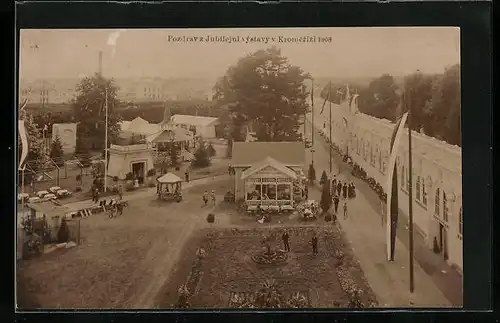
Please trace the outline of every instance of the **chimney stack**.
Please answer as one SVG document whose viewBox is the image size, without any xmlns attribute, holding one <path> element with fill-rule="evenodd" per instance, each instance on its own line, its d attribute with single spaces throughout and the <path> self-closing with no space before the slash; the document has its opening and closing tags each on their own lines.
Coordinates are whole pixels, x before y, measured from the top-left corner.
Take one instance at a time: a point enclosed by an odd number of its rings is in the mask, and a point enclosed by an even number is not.
<svg viewBox="0 0 500 323">
<path fill-rule="evenodd" d="M 103 76 L 102 75 L 102 51 L 99 51 L 99 55 L 98 70 L 99 75 Z"/>
</svg>

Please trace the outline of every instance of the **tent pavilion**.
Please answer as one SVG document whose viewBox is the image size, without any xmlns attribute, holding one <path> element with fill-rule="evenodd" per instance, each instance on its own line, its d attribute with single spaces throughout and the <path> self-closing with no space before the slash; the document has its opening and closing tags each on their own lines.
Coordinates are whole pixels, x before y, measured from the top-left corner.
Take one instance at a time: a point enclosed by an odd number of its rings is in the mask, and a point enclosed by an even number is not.
<svg viewBox="0 0 500 323">
<path fill-rule="evenodd" d="M 158 199 L 162 199 L 177 198 L 182 196 L 181 192 L 182 186 L 182 179 L 174 174 L 171 173 L 167 173 L 158 178 L 157 179 L 157 191 Z"/>
<path fill-rule="evenodd" d="M 201 116 L 183 115 L 176 114 L 172 116 L 170 120 L 173 124 L 177 126 L 182 127 L 191 131 L 196 135 L 206 139 L 216 138 L 215 126 L 219 124 L 218 118 Z"/>
<path fill-rule="evenodd" d="M 188 151 L 194 146 L 193 140 L 193 136 L 191 132 L 185 129 L 181 128 L 174 127 L 170 127 L 165 129 L 146 138 L 147 141 L 155 145 L 158 151 L 166 151 L 171 145 L 175 145 L 178 149 L 182 161 L 192 159 L 192 154 Z"/>
</svg>

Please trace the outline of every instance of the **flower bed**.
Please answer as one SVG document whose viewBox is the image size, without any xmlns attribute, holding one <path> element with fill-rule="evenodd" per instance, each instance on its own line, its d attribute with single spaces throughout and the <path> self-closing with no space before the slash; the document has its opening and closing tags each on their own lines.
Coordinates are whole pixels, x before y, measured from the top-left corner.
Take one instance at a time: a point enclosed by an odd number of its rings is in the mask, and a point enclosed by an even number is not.
<svg viewBox="0 0 500 323">
<path fill-rule="evenodd" d="M 280 262 L 285 253 L 276 250 L 280 247 L 282 230 L 268 227 L 243 230 L 233 228 L 202 231 L 198 233 L 202 238 L 196 238 L 196 248 L 188 248 L 193 255 L 180 256 L 181 262 L 178 266 L 180 272 L 173 272 L 166 288 L 172 291 L 164 293 L 165 300 L 160 300 L 160 307 L 174 306 L 180 302 L 179 296 L 184 304 L 189 303 L 189 307 L 220 308 L 229 306 L 235 308 L 263 308 L 262 301 L 257 301 L 258 295 L 267 293 L 277 298 L 271 305 L 277 307 L 299 308 L 308 307 L 331 308 L 333 303 L 341 307 L 368 307 L 376 303 L 375 297 L 366 281 L 359 265 L 339 229 L 335 227 L 315 228 L 319 240 L 319 253 L 313 256 L 310 242 L 313 230 L 309 227 L 288 227 L 291 251 L 286 254 L 286 261 Z M 263 251 L 262 236 L 272 237 L 269 242 L 274 254 L 271 258 L 278 262 L 279 266 L 255 265 L 255 255 L 264 255 L 267 251 Z M 278 281 L 278 285 L 270 285 L 263 291 L 266 281 Z M 179 287 L 185 286 L 188 293 L 178 293 Z M 174 299 L 168 299 L 172 294 L 176 295 Z M 191 264 L 182 264 L 183 259 Z M 267 261 L 260 259 L 263 264 Z M 188 300 L 184 298 L 189 294 Z"/>
</svg>

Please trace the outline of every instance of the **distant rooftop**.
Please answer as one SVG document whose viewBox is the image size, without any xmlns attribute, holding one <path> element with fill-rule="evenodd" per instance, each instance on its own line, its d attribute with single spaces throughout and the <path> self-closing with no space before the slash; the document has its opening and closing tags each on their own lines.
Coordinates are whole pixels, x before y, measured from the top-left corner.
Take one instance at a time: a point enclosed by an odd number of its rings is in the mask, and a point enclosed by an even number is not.
<svg viewBox="0 0 500 323">
<path fill-rule="evenodd" d="M 232 164 L 236 166 L 239 165 L 253 165 L 260 162 L 269 157 L 287 166 L 296 166 L 305 165 L 305 151 L 304 144 L 300 142 L 234 142 L 232 150 Z"/>
</svg>

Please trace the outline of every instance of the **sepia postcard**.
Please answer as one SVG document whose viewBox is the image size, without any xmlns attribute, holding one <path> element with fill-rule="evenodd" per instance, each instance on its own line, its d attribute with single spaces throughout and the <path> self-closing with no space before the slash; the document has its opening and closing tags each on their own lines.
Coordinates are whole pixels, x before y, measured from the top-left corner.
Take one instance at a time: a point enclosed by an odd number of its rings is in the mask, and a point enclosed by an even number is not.
<svg viewBox="0 0 500 323">
<path fill-rule="evenodd" d="M 337 28 L 115 29 L 20 29 L 19 68 L 16 301 L 17 310 L 44 309 L 182 309 L 427 308 L 462 308 L 463 257 L 460 29 L 453 27 L 389 27 Z"/>
</svg>

